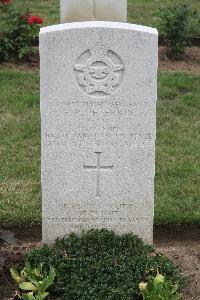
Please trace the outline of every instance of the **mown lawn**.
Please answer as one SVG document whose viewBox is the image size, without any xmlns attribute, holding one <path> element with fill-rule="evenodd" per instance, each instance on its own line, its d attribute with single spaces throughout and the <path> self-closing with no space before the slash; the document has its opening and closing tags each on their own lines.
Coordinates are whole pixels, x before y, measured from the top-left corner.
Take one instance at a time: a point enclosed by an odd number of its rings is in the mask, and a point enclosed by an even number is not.
<svg viewBox="0 0 200 300">
<path fill-rule="evenodd" d="M 199 198 L 200 192 L 200 168 L 199 163 L 200 159 L 199 150 L 200 141 L 199 126 L 200 104 L 200 76 L 178 73 L 160 73 L 158 84 L 159 96 L 157 114 L 156 186 L 155 223 L 160 224 L 172 223 L 181 224 L 193 224 L 200 223 L 200 202 Z M 19 224 L 23 225 L 41 222 L 40 164 L 40 130 L 39 107 L 39 76 L 38 71 L 23 71 L 0 69 L 0 76 L 0 148 L 0 225 Z"/>
<path fill-rule="evenodd" d="M 158 86 L 158 91 L 159 97 L 157 111 L 157 132 L 156 165 L 156 194 L 155 219 L 156 223 L 200 223 L 200 152 L 199 152 L 200 138 L 200 76 L 194 76 L 181 73 L 161 73 L 159 77 Z"/>
<path fill-rule="evenodd" d="M 0 141 L 0 170 L 0 224 L 5 223 L 21 224 L 35 222 L 39 222 L 41 218 L 40 174 L 40 142 L 39 99 L 39 77 L 38 72 L 26 72 L 0 70 Z"/>
<path fill-rule="evenodd" d="M 158 20 L 157 13 L 159 9 L 169 4 L 172 0 L 128 0 L 128 21 L 132 23 L 145 25 L 149 26 L 153 26 L 157 27 Z M 13 0 L 14 5 L 19 8 L 25 9 L 29 7 L 34 14 L 38 14 L 43 17 L 45 21 L 44 26 L 48 25 L 55 24 L 59 23 L 59 0 L 36 0 L 32 1 L 28 0 Z M 194 8 L 200 11 L 200 0 L 185 0 L 184 2 L 190 4 Z M 184 1 L 176 0 L 177 4 L 178 2 L 182 3 Z"/>
</svg>

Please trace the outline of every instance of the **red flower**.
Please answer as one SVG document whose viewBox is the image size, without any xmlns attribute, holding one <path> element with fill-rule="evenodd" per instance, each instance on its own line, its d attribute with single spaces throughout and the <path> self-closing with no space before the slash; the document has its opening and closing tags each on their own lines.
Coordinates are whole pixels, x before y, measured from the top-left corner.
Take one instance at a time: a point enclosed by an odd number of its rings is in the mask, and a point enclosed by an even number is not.
<svg viewBox="0 0 200 300">
<path fill-rule="evenodd" d="M 11 2 L 11 0 L 0 0 L 3 4 L 10 4 Z"/>
<path fill-rule="evenodd" d="M 29 22 L 27 23 L 31 25 L 32 24 L 42 24 L 43 23 L 43 19 L 37 16 L 29 16 L 27 20 Z"/>
</svg>

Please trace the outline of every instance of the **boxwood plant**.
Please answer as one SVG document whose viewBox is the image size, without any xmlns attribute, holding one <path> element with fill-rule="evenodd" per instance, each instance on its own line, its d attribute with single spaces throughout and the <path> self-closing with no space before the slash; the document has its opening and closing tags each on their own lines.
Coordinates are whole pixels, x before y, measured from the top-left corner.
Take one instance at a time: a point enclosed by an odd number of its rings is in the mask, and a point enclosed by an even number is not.
<svg viewBox="0 0 200 300">
<path fill-rule="evenodd" d="M 146 245 L 138 237 L 131 234 L 126 234 L 119 236 L 108 230 L 103 229 L 101 230 L 92 230 L 87 232 L 83 232 L 79 236 L 73 233 L 63 239 L 58 239 L 53 246 L 44 245 L 42 248 L 34 250 L 26 255 L 25 259 L 28 260 L 32 267 L 36 267 L 42 262 L 43 268 L 48 271 L 51 265 L 56 269 L 56 276 L 53 284 L 50 288 L 51 295 L 67 300 L 75 300 L 79 299 L 90 300 L 105 300 L 109 299 L 118 300 L 122 299 L 131 300 L 143 299 L 139 289 L 139 282 L 146 281 L 152 276 L 156 276 L 158 271 L 173 283 L 178 285 L 180 290 L 186 285 L 186 278 L 180 273 L 180 269 L 174 265 L 171 261 L 161 254 L 156 252 L 152 246 Z"/>
</svg>

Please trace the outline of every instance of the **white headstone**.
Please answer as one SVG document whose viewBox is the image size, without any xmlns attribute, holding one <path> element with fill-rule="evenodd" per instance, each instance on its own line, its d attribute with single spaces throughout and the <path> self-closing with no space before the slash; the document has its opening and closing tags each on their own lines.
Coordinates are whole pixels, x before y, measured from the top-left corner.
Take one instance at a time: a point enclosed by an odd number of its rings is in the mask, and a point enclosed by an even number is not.
<svg viewBox="0 0 200 300">
<path fill-rule="evenodd" d="M 60 0 L 60 9 L 61 23 L 71 22 L 86 21 L 94 20 L 105 21 L 112 21 L 127 22 L 127 0 Z"/>
<path fill-rule="evenodd" d="M 51 243 L 57 237 L 61 237 L 72 232 L 80 233 L 83 229 L 100 228 L 107 228 L 120 234 L 130 232 L 139 235 L 146 243 L 152 243 L 154 203 L 155 142 L 156 128 L 157 59 L 158 45 L 157 29 L 122 23 L 100 22 L 84 22 L 82 23 L 71 23 L 42 28 L 40 35 L 41 74 L 42 170 L 43 224 L 43 242 Z"/>
</svg>

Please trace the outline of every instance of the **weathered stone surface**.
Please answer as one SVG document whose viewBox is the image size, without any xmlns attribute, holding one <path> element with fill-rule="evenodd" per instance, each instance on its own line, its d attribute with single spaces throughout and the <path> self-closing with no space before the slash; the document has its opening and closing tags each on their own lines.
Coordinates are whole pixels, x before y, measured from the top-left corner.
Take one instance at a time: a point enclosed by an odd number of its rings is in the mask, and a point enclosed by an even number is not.
<svg viewBox="0 0 200 300">
<path fill-rule="evenodd" d="M 145 242 L 152 243 L 154 200 L 155 145 L 156 125 L 157 59 L 157 33 L 155 29 L 130 24 L 102 22 L 86 22 L 82 23 L 72 23 L 42 28 L 40 36 L 41 74 L 42 174 L 43 220 L 43 242 L 51 243 L 56 237 L 60 237 L 73 231 L 78 233 L 84 229 L 97 228 L 105 228 L 112 229 L 118 233 L 132 232 L 142 237 Z"/>
<path fill-rule="evenodd" d="M 60 0 L 60 13 L 61 23 L 71 22 L 86 21 L 94 20 L 105 21 L 110 21 L 127 22 L 127 0 Z"/>
</svg>

